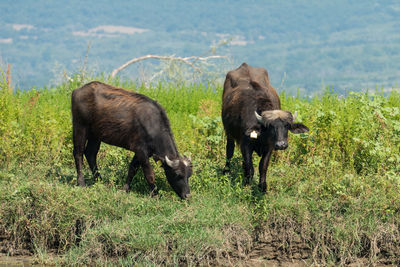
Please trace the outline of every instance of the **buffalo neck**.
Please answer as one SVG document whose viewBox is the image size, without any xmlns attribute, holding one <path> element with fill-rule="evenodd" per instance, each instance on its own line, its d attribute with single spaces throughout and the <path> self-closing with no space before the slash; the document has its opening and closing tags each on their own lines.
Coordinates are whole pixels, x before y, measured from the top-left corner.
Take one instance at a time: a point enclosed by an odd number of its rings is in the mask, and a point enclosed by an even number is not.
<svg viewBox="0 0 400 267">
<path fill-rule="evenodd" d="M 158 156 L 159 158 L 163 158 L 167 156 L 172 159 L 176 159 L 179 155 L 176 144 L 174 140 L 173 134 L 169 131 L 166 131 L 162 133 L 161 134 L 158 139 L 160 141 L 156 142 L 155 141 L 154 151 L 154 155 Z"/>
</svg>

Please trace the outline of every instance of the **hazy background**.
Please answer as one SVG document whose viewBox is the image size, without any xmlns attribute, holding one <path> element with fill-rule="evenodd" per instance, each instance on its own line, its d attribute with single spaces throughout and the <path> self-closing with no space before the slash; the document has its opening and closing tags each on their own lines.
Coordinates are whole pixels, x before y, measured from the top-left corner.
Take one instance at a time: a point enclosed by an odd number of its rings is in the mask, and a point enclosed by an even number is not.
<svg viewBox="0 0 400 267">
<path fill-rule="evenodd" d="M 119 0 L 109 1 L 98 0 L 94 1 L 61 1 L 39 0 L 35 1 L 1 0 L 0 5 L 0 65 L 3 69 L 10 63 L 12 67 L 13 82 L 16 87 L 24 89 L 57 83 L 67 74 L 77 71 L 83 66 L 87 49 L 90 44 L 86 68 L 93 74 L 103 73 L 108 74 L 115 68 L 132 58 L 148 54 L 186 56 L 205 56 L 213 54 L 230 56 L 229 68 L 235 68 L 243 62 L 264 67 L 268 70 L 272 84 L 282 90 L 311 94 L 328 85 L 333 87 L 338 93 L 350 90 L 374 89 L 384 87 L 387 91 L 400 86 L 400 1 L 339 0 L 335 1 L 306 0 L 284 1 L 212 1 L 208 0 L 184 1 L 171 0 L 123 1 Z M 136 79 L 146 71 L 151 72 L 152 65 L 142 63 L 141 67 L 132 66 L 119 74 L 123 77 Z M 227 45 L 217 46 L 223 40 L 229 40 Z M 159 64 L 154 60 L 148 64 Z M 220 79 L 224 78 L 221 71 Z"/>
</svg>

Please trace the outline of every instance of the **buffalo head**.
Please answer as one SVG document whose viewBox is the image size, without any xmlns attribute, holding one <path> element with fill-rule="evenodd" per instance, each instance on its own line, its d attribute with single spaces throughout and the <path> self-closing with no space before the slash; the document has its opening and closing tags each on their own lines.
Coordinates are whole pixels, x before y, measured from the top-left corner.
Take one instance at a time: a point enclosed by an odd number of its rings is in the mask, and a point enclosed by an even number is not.
<svg viewBox="0 0 400 267">
<path fill-rule="evenodd" d="M 190 197 L 190 190 L 189 186 L 188 179 L 192 174 L 192 164 L 190 158 L 185 157 L 181 157 L 171 160 L 166 155 L 163 164 L 163 165 L 167 179 L 173 189 L 178 195 L 181 199 L 185 199 Z"/>
<path fill-rule="evenodd" d="M 308 127 L 301 123 L 295 123 L 296 115 L 296 111 L 293 116 L 289 111 L 277 110 L 266 110 L 268 111 L 263 111 L 260 116 L 255 110 L 255 115 L 258 121 L 262 126 L 267 133 L 268 137 L 270 137 L 275 150 L 285 150 L 288 146 L 288 130 L 295 134 L 300 133 L 304 133 L 309 131 Z"/>
</svg>

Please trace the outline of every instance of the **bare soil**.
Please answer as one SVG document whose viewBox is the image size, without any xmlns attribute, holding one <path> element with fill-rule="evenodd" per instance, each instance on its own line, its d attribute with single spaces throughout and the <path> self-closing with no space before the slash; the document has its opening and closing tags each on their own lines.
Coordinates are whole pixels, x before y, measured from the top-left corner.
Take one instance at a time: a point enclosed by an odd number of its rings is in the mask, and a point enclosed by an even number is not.
<svg viewBox="0 0 400 267">
<path fill-rule="evenodd" d="M 10 256 L 6 256 L 8 255 L 4 253 L 0 253 L 0 267 L 22 267 L 35 266 L 37 267 L 41 265 L 34 265 L 34 262 L 32 256 L 28 255 Z"/>
<path fill-rule="evenodd" d="M 249 252 L 245 256 L 241 253 L 241 257 L 237 256 L 237 255 L 227 259 L 217 260 L 215 266 L 237 266 L 248 267 L 252 266 L 259 267 L 263 266 L 276 267 L 294 267 L 317 266 L 324 266 L 313 261 L 312 256 L 312 251 L 303 244 L 299 242 L 294 242 L 291 246 L 289 250 L 282 247 L 279 242 L 267 237 L 253 243 L 253 245 Z M 12 250 L 10 251 L 8 246 L 4 246 L 7 242 L 3 239 L 0 243 L 0 267 L 12 267 L 45 266 L 36 264 L 35 258 L 29 250 Z M 399 266 L 400 260 L 396 261 L 392 259 L 382 259 L 372 266 L 367 258 L 360 258 L 353 262 L 345 266 L 353 267 L 370 266 L 384 267 L 391 266 Z"/>
<path fill-rule="evenodd" d="M 290 247 L 283 247 L 281 242 L 278 237 L 269 233 L 263 233 L 257 237 L 257 239 L 253 241 L 253 245 L 252 247 L 245 257 L 237 258 L 235 260 L 227 262 L 223 265 L 250 267 L 251 266 L 292 267 L 315 266 L 326 266 L 320 262 L 322 261 L 314 261 L 311 249 L 305 244 L 299 240 L 292 240 Z M 344 265 L 350 267 L 355 267 L 374 266 L 379 267 L 396 266 L 400 266 L 400 258 L 385 258 L 382 254 L 375 264 L 371 264 L 368 258 L 359 258 L 352 262 Z"/>
</svg>

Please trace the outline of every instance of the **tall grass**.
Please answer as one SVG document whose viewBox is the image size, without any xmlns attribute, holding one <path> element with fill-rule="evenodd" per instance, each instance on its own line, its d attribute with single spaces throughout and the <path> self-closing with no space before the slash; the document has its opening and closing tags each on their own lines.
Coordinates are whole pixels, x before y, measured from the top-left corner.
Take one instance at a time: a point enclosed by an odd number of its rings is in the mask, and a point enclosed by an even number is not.
<svg viewBox="0 0 400 267">
<path fill-rule="evenodd" d="M 156 100 L 166 109 L 179 150 L 182 154 L 191 155 L 194 165 L 194 174 L 189 180 L 194 198 L 185 202 L 178 200 L 166 181 L 160 166 L 154 164 L 160 196 L 150 197 L 143 174 L 139 173 L 133 181 L 133 192 L 128 194 L 121 191 L 133 153 L 122 149 L 103 144 L 97 158 L 103 179 L 96 184 L 90 183 L 91 175 L 86 164 L 85 176 L 91 186 L 87 188 L 76 188 L 76 178 L 72 155 L 70 97 L 72 90 L 84 84 L 77 74 L 71 80 L 56 87 L 10 93 L 4 76 L 0 83 L 0 236 L 4 237 L 3 248 L 10 252 L 25 248 L 40 256 L 50 252 L 57 253 L 56 263 L 69 265 L 82 264 L 118 265 L 144 264 L 222 264 L 245 258 L 254 245 L 272 239 L 283 254 L 292 257 L 296 246 L 301 245 L 311 261 L 328 265 L 346 264 L 360 257 L 367 258 L 372 265 L 382 258 L 395 262 L 399 255 L 400 167 L 400 95 L 397 91 L 390 94 L 350 93 L 345 97 L 336 95 L 328 89 L 320 96 L 308 99 L 280 94 L 284 110 L 298 111 L 298 119 L 310 128 L 309 134 L 290 135 L 290 146 L 287 150 L 274 153 L 267 176 L 268 189 L 265 195 L 261 194 L 255 185 L 242 187 L 241 155 L 236 148 L 231 175 L 222 175 L 221 169 L 224 165 L 225 141 L 220 118 L 222 88 L 198 84 L 184 86 L 162 83 L 147 86 L 101 77 L 96 79 L 147 95 Z"/>
</svg>

